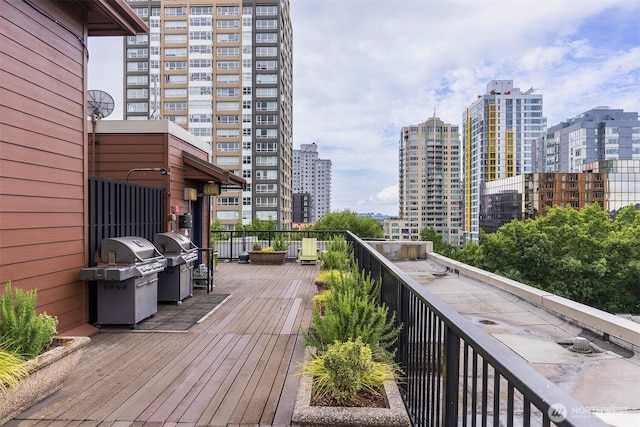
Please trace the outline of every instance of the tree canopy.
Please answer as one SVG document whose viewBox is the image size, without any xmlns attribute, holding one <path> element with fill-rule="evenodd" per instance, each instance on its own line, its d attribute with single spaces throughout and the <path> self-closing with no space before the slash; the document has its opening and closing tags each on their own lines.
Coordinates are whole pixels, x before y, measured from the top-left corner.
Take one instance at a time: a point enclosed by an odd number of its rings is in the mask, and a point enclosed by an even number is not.
<svg viewBox="0 0 640 427">
<path fill-rule="evenodd" d="M 362 238 L 382 238 L 384 235 L 382 225 L 376 219 L 369 217 L 362 217 L 349 210 L 326 213 L 321 219 L 317 221 L 311 229 L 316 230 L 347 230 Z"/>
<path fill-rule="evenodd" d="M 631 206 L 622 209 L 613 221 L 596 203 L 578 211 L 570 207 L 564 208 L 556 207 L 551 209 L 546 217 L 511 222 L 504 225 L 494 233 L 481 233 L 480 245 L 469 243 L 463 249 L 452 252 L 449 256 L 458 260 L 576 301 L 614 313 L 640 313 L 640 214 Z"/>
</svg>

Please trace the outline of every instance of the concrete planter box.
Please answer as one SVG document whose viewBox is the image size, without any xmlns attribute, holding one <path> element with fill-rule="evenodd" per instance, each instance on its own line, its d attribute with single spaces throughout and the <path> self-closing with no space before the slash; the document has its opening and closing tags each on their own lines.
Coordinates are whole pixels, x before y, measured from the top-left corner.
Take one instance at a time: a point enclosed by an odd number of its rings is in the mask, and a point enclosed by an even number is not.
<svg viewBox="0 0 640 427">
<path fill-rule="evenodd" d="M 292 419 L 292 423 L 296 425 L 315 426 L 391 426 L 403 427 L 411 425 L 409 417 L 395 382 L 386 383 L 383 387 L 388 404 L 388 408 L 341 407 L 311 406 L 311 399 L 312 377 L 304 374 L 300 379 Z"/>
<path fill-rule="evenodd" d="M 62 383 L 76 366 L 81 356 L 81 348 L 87 345 L 91 339 L 87 337 L 61 337 L 54 340 L 56 346 L 27 362 L 30 375 L 20 381 L 16 387 L 10 387 L 5 393 L 0 392 L 0 426 L 26 409 L 45 398 L 62 387 Z"/>
<path fill-rule="evenodd" d="M 284 263 L 288 251 L 249 251 L 249 258 L 252 264 L 263 265 L 275 265 Z"/>
</svg>

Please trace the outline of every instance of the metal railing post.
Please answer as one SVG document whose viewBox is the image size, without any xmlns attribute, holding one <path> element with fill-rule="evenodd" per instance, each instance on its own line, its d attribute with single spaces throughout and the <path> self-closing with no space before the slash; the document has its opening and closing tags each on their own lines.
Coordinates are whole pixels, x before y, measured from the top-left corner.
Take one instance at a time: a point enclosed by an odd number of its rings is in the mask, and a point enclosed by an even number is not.
<svg viewBox="0 0 640 427">
<path fill-rule="evenodd" d="M 449 427 L 456 427 L 458 424 L 458 404 L 460 384 L 459 380 L 460 340 L 459 336 L 450 328 L 446 326 L 445 333 L 445 352 L 444 381 L 445 385 L 444 408 L 444 426 Z"/>
</svg>

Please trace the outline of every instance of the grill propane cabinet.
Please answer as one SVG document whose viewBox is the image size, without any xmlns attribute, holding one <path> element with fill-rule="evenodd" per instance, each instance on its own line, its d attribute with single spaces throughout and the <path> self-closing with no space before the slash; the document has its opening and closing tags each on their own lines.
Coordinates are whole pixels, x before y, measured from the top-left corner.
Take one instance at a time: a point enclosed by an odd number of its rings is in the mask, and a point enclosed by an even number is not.
<svg viewBox="0 0 640 427">
<path fill-rule="evenodd" d="M 157 248 L 165 257 L 167 261 L 167 268 L 158 274 L 158 301 L 167 302 L 175 302 L 180 306 L 182 304 L 182 300 L 193 295 L 193 277 L 194 263 L 198 257 L 198 248 L 190 239 L 182 234 L 175 232 L 157 233 L 154 238 L 154 244 Z"/>
<path fill-rule="evenodd" d="M 151 242 L 141 237 L 133 236 L 106 238 L 102 240 L 100 252 L 101 259 L 97 266 L 89 268 L 82 269 L 80 276 L 81 280 L 97 281 L 97 325 L 114 324 L 122 324 L 129 325 L 134 330 L 139 322 L 157 313 L 157 291 L 158 273 L 164 270 L 166 266 L 166 259 Z"/>
</svg>

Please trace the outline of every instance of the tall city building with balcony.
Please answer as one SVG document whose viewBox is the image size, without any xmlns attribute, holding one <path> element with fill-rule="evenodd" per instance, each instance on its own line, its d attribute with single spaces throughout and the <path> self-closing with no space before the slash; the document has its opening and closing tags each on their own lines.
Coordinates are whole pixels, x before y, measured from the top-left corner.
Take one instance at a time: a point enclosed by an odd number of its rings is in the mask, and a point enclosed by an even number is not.
<svg viewBox="0 0 640 427">
<path fill-rule="evenodd" d="M 513 88 L 513 80 L 492 80 L 487 85 L 485 94 L 479 96 L 465 111 L 462 118 L 462 141 L 465 201 L 464 230 L 465 240 L 478 242 L 479 236 L 479 223 L 481 188 L 483 183 L 533 172 L 533 163 L 535 140 L 546 133 L 546 119 L 543 115 L 543 94 L 537 94 L 533 88 L 523 92 L 518 88 Z"/>
<path fill-rule="evenodd" d="M 125 38 L 125 119 L 130 120 L 165 119 L 174 122 L 211 144 L 211 162 L 247 180 L 246 188 L 223 187 L 214 207 L 214 220 L 219 220 L 224 227 L 231 229 L 240 221 L 246 225 L 255 219 L 274 220 L 281 227 L 288 228 L 292 221 L 292 28 L 290 18 L 289 0 L 230 0 L 223 3 L 212 0 L 187 1 L 127 0 L 133 10 L 149 24 L 151 33 Z"/>
<path fill-rule="evenodd" d="M 435 116 L 422 123 L 401 128 L 399 147 L 399 211 L 403 233 L 392 233 L 406 239 L 419 239 L 421 230 L 427 227 L 435 229 L 442 237 L 444 241 L 454 246 L 462 245 L 463 203 L 461 176 L 461 156 L 459 134 L 459 126 L 446 123 Z"/>
<path fill-rule="evenodd" d="M 583 165 L 599 161 L 640 159 L 640 122 L 637 112 L 625 112 L 621 109 L 611 109 L 607 107 L 596 107 L 573 118 L 548 128 L 547 132 L 536 140 L 535 151 L 535 168 L 537 172 L 578 172 Z"/>
<path fill-rule="evenodd" d="M 320 159 L 316 143 L 310 144 L 301 144 L 300 149 L 293 151 L 293 183 L 292 185 L 294 194 L 308 194 L 308 197 L 294 197 L 294 217 L 302 220 L 297 222 L 315 222 L 331 211 L 331 169 L 332 165 L 331 160 L 325 159 Z M 306 209 L 309 213 L 306 217 L 302 214 Z"/>
</svg>

